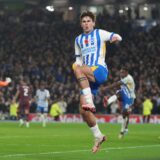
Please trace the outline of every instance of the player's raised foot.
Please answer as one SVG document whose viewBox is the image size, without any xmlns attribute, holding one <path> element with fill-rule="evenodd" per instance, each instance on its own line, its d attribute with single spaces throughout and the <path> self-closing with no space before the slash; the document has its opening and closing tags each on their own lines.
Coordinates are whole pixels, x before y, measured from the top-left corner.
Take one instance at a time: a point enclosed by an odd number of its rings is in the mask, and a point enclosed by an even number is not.
<svg viewBox="0 0 160 160">
<path fill-rule="evenodd" d="M 85 104 L 83 104 L 82 107 L 84 110 L 93 112 L 94 114 L 96 111 L 96 109 L 94 105 L 95 104 L 89 103 Z"/>
<path fill-rule="evenodd" d="M 95 143 L 92 149 L 92 152 L 95 153 L 100 149 L 101 144 L 105 141 L 106 141 L 106 136 L 102 135 L 101 137 L 97 138 L 95 138 Z"/>
</svg>

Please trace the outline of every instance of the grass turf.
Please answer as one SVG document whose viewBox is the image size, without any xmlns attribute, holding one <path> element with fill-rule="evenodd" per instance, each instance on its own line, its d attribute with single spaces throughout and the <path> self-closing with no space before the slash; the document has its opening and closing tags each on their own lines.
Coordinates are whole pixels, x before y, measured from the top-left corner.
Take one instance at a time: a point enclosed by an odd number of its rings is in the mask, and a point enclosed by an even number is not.
<svg viewBox="0 0 160 160">
<path fill-rule="evenodd" d="M 49 123 L 46 128 L 42 128 L 40 123 L 31 123 L 30 128 L 19 128 L 18 123 L 12 122 L 2 122 L 0 125 L 0 160 L 160 160 L 160 125 L 148 124 L 131 124 L 129 127 L 129 134 L 121 140 L 118 139 L 118 135 L 120 127 L 120 124 L 99 124 L 100 128 L 108 137 L 108 141 L 103 144 L 102 145 L 101 149 L 98 153 L 94 154 L 91 153 L 91 149 L 93 144 L 93 138 L 90 131 L 84 123 L 79 124 L 71 123 Z"/>
</svg>

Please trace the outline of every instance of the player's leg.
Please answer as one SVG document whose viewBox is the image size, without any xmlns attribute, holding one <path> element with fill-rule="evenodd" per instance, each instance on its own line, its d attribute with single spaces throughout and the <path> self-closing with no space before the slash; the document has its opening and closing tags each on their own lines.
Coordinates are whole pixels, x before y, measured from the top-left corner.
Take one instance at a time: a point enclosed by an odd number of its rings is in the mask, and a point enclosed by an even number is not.
<svg viewBox="0 0 160 160">
<path fill-rule="evenodd" d="M 125 131 L 127 134 L 128 130 L 129 120 L 130 113 L 128 113 L 128 115 L 126 117 L 126 122 Z"/>
<path fill-rule="evenodd" d="M 43 107 L 43 110 L 41 115 L 42 121 L 42 126 L 45 127 L 46 127 L 47 118 L 48 108 L 47 107 Z"/>
<path fill-rule="evenodd" d="M 83 109 L 88 110 L 95 111 L 95 107 L 93 101 L 93 99 L 90 86 L 89 83 L 94 83 L 94 82 L 99 84 L 99 85 L 104 83 L 107 80 L 108 72 L 107 68 L 104 67 L 100 65 L 96 66 L 88 67 L 89 66 L 76 67 L 74 71 L 75 75 L 79 82 L 80 86 L 82 90 L 82 94 L 84 95 L 85 102 L 82 106 Z"/>
<path fill-rule="evenodd" d="M 121 99 L 121 94 L 119 89 L 116 93 L 116 94 L 113 95 L 109 97 L 105 96 L 104 95 L 103 102 L 104 107 L 106 107 L 110 105 L 120 99 Z"/>
<path fill-rule="evenodd" d="M 127 107 L 126 106 L 121 106 L 123 107 L 122 114 L 123 119 L 122 117 L 121 130 L 119 136 L 119 138 L 123 138 L 125 134 L 126 135 L 128 132 L 129 118 L 130 114 L 132 110 L 131 106 Z M 132 105 L 132 102 L 129 104 Z"/>
<path fill-rule="evenodd" d="M 36 112 L 37 114 L 37 118 L 38 116 L 39 121 L 43 123 L 43 122 L 42 118 L 43 120 L 42 115 L 42 107 L 41 106 L 37 106 Z"/>
<path fill-rule="evenodd" d="M 148 115 L 147 118 L 147 123 L 151 122 L 150 121 L 150 115 Z"/>
<path fill-rule="evenodd" d="M 143 117 L 143 123 L 145 123 L 146 116 L 144 114 Z"/>
<path fill-rule="evenodd" d="M 95 139 L 95 143 L 92 149 L 93 154 L 94 153 L 97 152 L 102 142 L 104 142 L 106 138 L 101 132 L 99 128 L 97 122 L 96 124 L 96 119 L 93 113 L 89 111 L 84 110 L 82 107 L 81 107 L 80 110 L 81 116 L 82 114 L 83 119 L 87 124 L 93 134 L 93 135 Z M 85 100 L 84 95 L 81 95 L 80 98 L 80 102 L 81 106 L 82 106 L 83 103 L 85 103 Z"/>
<path fill-rule="evenodd" d="M 87 110 L 91 110 L 90 109 L 93 111 L 95 111 L 95 107 L 93 101 L 92 95 L 89 83 L 89 81 L 93 81 L 94 82 L 95 80 L 92 69 L 90 67 L 86 66 L 77 66 L 76 68 L 75 66 L 74 73 L 78 81 L 78 83 L 84 96 L 85 102 L 82 107 Z"/>
<path fill-rule="evenodd" d="M 20 102 L 18 109 L 17 108 L 17 112 L 19 123 L 19 127 L 22 127 L 24 124 L 24 111 L 23 106 Z"/>
<path fill-rule="evenodd" d="M 27 128 L 31 127 L 30 126 L 29 121 L 29 109 L 30 105 L 29 102 L 26 102 L 24 110 L 25 112 L 25 123 Z"/>
<path fill-rule="evenodd" d="M 122 117 L 121 128 L 119 136 L 120 139 L 123 138 L 124 134 L 125 134 L 125 130 L 127 123 L 128 120 L 127 115 L 127 110 L 125 109 L 123 109 L 122 113 Z"/>
</svg>

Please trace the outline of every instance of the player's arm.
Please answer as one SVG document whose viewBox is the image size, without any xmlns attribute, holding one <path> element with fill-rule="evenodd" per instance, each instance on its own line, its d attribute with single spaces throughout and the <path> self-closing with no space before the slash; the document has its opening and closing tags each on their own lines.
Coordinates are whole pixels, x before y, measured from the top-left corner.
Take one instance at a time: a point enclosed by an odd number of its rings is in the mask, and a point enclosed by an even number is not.
<svg viewBox="0 0 160 160">
<path fill-rule="evenodd" d="M 13 99 L 13 102 L 17 102 L 16 101 L 20 93 L 20 91 L 18 89 Z"/>
<path fill-rule="evenodd" d="M 50 100 L 50 94 L 48 90 L 46 93 L 46 95 L 45 100 L 48 101 Z"/>
<path fill-rule="evenodd" d="M 111 43 L 115 42 L 122 41 L 122 37 L 118 34 L 113 32 L 109 32 L 104 30 L 100 30 L 100 34 L 103 40 L 106 41 L 110 41 Z"/>
<path fill-rule="evenodd" d="M 77 39 L 79 38 L 76 38 L 75 43 L 75 57 L 76 59 L 72 66 L 73 71 L 74 70 L 76 66 L 82 66 L 82 61 L 81 52 L 78 44 L 78 40 Z"/>
<path fill-rule="evenodd" d="M 101 87 L 101 91 L 104 92 L 107 90 L 114 88 L 119 87 L 123 84 L 122 83 L 121 81 L 116 81 L 118 82 L 114 82 L 113 84 L 107 86 Z"/>
<path fill-rule="evenodd" d="M 119 34 L 113 33 L 110 35 L 110 43 L 117 42 L 118 41 L 122 41 L 122 38 Z"/>
<path fill-rule="evenodd" d="M 11 84 L 11 78 L 7 77 L 5 81 L 0 81 L 0 86 L 3 87 L 4 85 L 4 87 L 9 85 L 10 82 Z"/>
</svg>

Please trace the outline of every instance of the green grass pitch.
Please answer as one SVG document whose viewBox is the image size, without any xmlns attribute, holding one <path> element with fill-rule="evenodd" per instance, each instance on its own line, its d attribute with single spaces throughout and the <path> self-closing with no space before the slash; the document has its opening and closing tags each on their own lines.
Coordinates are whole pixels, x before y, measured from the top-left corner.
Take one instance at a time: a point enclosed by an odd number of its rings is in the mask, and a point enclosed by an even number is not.
<svg viewBox="0 0 160 160">
<path fill-rule="evenodd" d="M 120 127 L 120 124 L 99 124 L 100 128 L 108 137 L 108 141 L 101 145 L 101 149 L 98 153 L 94 154 L 90 152 L 93 144 L 93 138 L 91 133 L 87 126 L 83 123 L 79 124 L 71 123 L 49 123 L 46 128 L 42 128 L 40 123 L 31 123 L 30 128 L 19 128 L 18 123 L 14 122 L 2 122 L 0 125 L 0 160 L 160 160 L 160 125 L 156 124 L 131 124 L 129 127 L 129 133 L 124 139 L 120 140 L 118 139 L 118 135 Z"/>
</svg>

